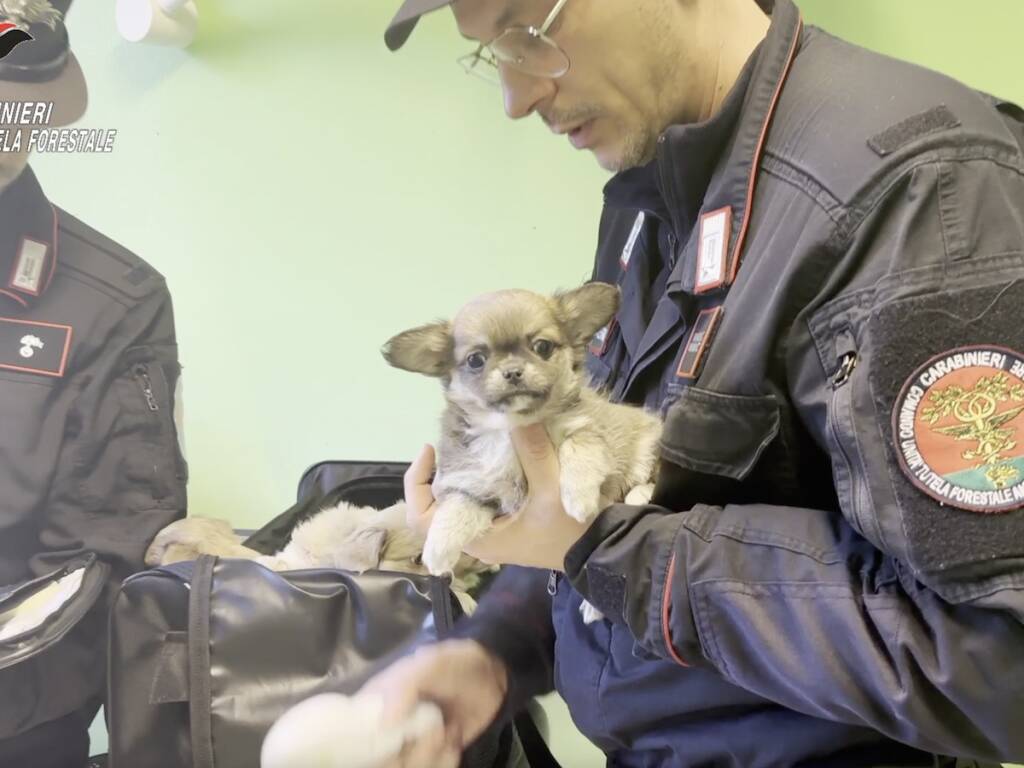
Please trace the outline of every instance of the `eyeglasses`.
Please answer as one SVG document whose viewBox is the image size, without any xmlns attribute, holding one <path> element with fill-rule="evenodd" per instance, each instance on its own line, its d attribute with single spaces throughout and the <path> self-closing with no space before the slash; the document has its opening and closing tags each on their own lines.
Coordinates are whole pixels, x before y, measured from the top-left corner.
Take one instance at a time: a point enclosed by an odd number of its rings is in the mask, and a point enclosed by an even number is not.
<svg viewBox="0 0 1024 768">
<path fill-rule="evenodd" d="M 547 33 L 568 0 L 559 0 L 540 27 L 526 26 L 511 26 L 488 44 L 481 44 L 476 51 L 461 57 L 457 60 L 467 73 L 474 75 L 494 84 L 500 85 L 499 63 L 503 63 L 517 70 L 536 77 L 557 78 L 564 76 L 570 69 L 570 61 L 567 55 L 555 41 L 548 37 Z"/>
</svg>

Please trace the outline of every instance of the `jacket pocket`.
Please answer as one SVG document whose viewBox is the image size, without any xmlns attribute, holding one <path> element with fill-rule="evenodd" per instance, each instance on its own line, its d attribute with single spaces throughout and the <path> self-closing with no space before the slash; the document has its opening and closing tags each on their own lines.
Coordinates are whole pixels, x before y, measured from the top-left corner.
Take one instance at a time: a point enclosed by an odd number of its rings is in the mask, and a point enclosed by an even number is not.
<svg viewBox="0 0 1024 768">
<path fill-rule="evenodd" d="M 13 666 L 45 651 L 58 642 L 88 613 L 102 593 L 108 569 L 92 552 L 73 559 L 54 572 L 21 584 L 0 590 L 0 670 Z"/>
<path fill-rule="evenodd" d="M 781 465 L 766 466 L 764 453 L 780 436 L 781 416 L 777 401 L 773 396 L 743 396 L 718 393 L 689 386 L 680 392 L 667 408 L 661 444 L 661 462 L 652 502 L 673 509 L 691 509 L 697 505 L 721 506 L 749 503 L 777 503 L 782 497 L 772 492 L 774 476 L 782 471 Z"/>
<path fill-rule="evenodd" d="M 176 361 L 162 361 L 148 348 L 140 347 L 128 351 L 126 377 L 129 392 L 125 396 L 130 404 L 126 408 L 141 430 L 150 436 L 145 441 L 151 449 L 146 470 L 151 474 L 154 499 L 161 505 L 183 506 L 185 500 L 181 496 L 188 473 L 174 416 L 175 404 L 175 385 L 181 370 Z"/>
<path fill-rule="evenodd" d="M 739 481 L 747 478 L 765 450 L 780 433 L 780 420 L 778 404 L 773 395 L 754 396 L 723 394 L 692 387 L 682 390 L 667 412 L 662 439 L 662 455 L 674 464 L 698 473 L 722 476 Z"/>
<path fill-rule="evenodd" d="M 838 498 L 843 509 L 847 510 L 851 522 L 858 532 L 877 545 L 882 547 L 883 539 L 875 516 L 870 513 L 871 495 L 862 467 L 861 452 L 857 438 L 858 419 L 855 414 L 853 393 L 855 386 L 864 386 L 859 380 L 864 369 L 860 367 L 860 351 L 853 331 L 846 325 L 835 333 L 831 346 L 835 358 L 829 373 L 827 420 L 825 433 L 832 464 L 832 470 Z"/>
</svg>

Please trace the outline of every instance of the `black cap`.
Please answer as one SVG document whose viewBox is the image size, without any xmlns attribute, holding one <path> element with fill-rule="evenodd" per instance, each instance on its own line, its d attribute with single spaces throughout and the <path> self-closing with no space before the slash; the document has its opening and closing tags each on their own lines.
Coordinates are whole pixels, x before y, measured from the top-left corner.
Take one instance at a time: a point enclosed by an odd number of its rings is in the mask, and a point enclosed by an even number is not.
<svg viewBox="0 0 1024 768">
<path fill-rule="evenodd" d="M 390 50 L 396 51 L 406 42 L 421 15 L 451 4 L 452 0 L 405 0 L 385 32 L 385 42 Z"/>
<path fill-rule="evenodd" d="M 51 125 L 65 125 L 78 119 L 84 113 L 87 102 L 87 91 L 83 75 L 77 60 L 70 50 L 69 38 L 64 21 L 72 0 L 0 0 L 0 101 L 51 101 L 55 104 Z"/>
</svg>

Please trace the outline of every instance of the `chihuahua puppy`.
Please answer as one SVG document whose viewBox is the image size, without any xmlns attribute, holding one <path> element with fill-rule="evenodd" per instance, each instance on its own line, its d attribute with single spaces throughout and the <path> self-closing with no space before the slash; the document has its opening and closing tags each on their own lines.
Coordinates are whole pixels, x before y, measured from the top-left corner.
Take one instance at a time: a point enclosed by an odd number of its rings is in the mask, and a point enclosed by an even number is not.
<svg viewBox="0 0 1024 768">
<path fill-rule="evenodd" d="M 381 351 L 390 365 L 440 379 L 446 400 L 433 489 L 438 505 L 424 546 L 423 561 L 434 575 L 452 571 L 464 547 L 489 529 L 495 516 L 516 512 L 527 498 L 526 480 L 510 439 L 512 427 L 543 423 L 557 451 L 561 469 L 560 493 L 565 512 L 583 523 L 593 518 L 607 505 L 623 501 L 630 490 L 653 483 L 662 424 L 657 417 L 637 407 L 611 403 L 586 383 L 583 365 L 588 344 L 597 331 L 612 321 L 620 303 L 618 287 L 592 282 L 576 290 L 548 297 L 524 290 L 508 290 L 484 295 L 466 304 L 451 321 L 422 326 L 397 335 Z"/>
<path fill-rule="evenodd" d="M 265 555 L 241 544 L 227 521 L 196 516 L 191 516 L 171 524 L 159 532 L 146 552 L 145 561 L 150 567 L 195 559 L 202 554 L 253 560 L 273 571 L 283 571 L 316 568 L 333 568 L 360 573 L 371 569 L 418 574 L 428 573 L 422 562 L 423 537 L 407 526 L 405 502 L 380 510 L 369 507 L 359 507 L 343 502 L 337 505 L 322 509 L 295 527 L 287 544 L 275 555 Z M 493 569 L 468 556 L 463 556 L 453 569 L 451 589 L 467 614 L 476 606 L 469 592 L 478 585 L 482 573 Z"/>
</svg>

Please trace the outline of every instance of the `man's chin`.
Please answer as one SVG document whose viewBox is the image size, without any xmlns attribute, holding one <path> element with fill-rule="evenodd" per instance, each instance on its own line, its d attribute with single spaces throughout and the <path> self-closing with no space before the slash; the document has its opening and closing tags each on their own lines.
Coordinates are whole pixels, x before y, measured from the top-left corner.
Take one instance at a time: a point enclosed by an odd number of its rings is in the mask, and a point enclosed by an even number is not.
<svg viewBox="0 0 1024 768">
<path fill-rule="evenodd" d="M 617 173 L 648 164 L 656 157 L 656 142 L 641 142 L 634 137 L 612 142 L 604 142 L 597 144 L 591 148 L 593 154 L 600 167 L 611 173 Z"/>
<path fill-rule="evenodd" d="M 643 164 L 642 162 L 630 161 L 621 151 L 616 148 L 608 148 L 600 147 L 592 150 L 598 164 L 602 169 L 611 173 L 618 173 Z"/>
</svg>

